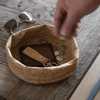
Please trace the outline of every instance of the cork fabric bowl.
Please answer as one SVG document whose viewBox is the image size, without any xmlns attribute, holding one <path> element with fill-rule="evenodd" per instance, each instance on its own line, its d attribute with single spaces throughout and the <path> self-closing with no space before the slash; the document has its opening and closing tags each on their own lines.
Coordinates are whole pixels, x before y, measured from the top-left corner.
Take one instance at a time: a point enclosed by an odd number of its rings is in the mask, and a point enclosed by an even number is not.
<svg viewBox="0 0 100 100">
<path fill-rule="evenodd" d="M 70 40 L 61 40 L 53 35 L 53 30 L 54 26 L 50 25 L 41 25 L 33 27 L 32 27 L 18 32 L 10 36 L 7 42 L 6 46 L 7 58 L 9 67 L 12 72 L 21 79 L 29 83 L 38 84 L 45 84 L 59 81 L 67 77 L 72 74 L 75 70 L 77 65 L 79 55 L 79 51 L 78 48 L 77 43 L 76 43 L 74 38 Z M 43 38 L 47 43 L 51 43 L 56 46 L 58 51 L 60 51 L 61 44 L 62 45 L 66 45 L 67 49 L 65 50 L 64 59 L 63 61 L 59 61 L 58 64 L 58 66 L 50 67 L 29 67 L 21 63 L 21 59 L 19 53 L 19 49 L 21 46 L 33 44 L 38 44 L 39 39 Z"/>
</svg>

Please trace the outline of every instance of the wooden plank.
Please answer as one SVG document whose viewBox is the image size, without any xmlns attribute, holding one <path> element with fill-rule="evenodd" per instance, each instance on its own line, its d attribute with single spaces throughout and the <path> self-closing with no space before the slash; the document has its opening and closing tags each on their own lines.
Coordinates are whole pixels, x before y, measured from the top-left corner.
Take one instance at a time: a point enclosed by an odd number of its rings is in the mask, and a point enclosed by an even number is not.
<svg viewBox="0 0 100 100">
<path fill-rule="evenodd" d="M 6 52 L 5 47 L 7 40 L 9 36 L 9 34 L 3 34 L 0 30 L 0 95 L 4 96 L 5 98 L 6 96 L 14 87 L 18 82 L 20 79 L 14 75 L 8 67 L 7 61 L 6 58 Z"/>
<path fill-rule="evenodd" d="M 19 14 L 19 11 L 18 11 L 8 8 L 1 6 L 0 7 L 0 11 L 1 15 L 0 13 L 0 20 L 2 22 L 0 23 L 5 22 L 13 18 Z"/>
<path fill-rule="evenodd" d="M 50 12 L 51 14 L 51 11 L 55 8 L 56 0 L 55 1 L 51 0 L 53 1 L 47 0 L 17 0 L 15 1 L 9 0 L 9 2 L 5 1 L 0 1 L 0 5 L 6 8 L 15 10 L 21 12 L 25 11 L 30 12 L 35 20 L 39 19 L 43 19 L 41 20 L 45 22 L 43 23 L 48 23 L 52 24 L 53 22 L 53 17 L 52 19 Z M 5 17 L 7 16 L 3 16 L 3 18 Z"/>
<path fill-rule="evenodd" d="M 5 98 L 6 96 L 14 87 L 18 82 L 20 79 L 13 74 L 7 66 L 1 63 L 0 64 L 0 95 L 4 96 Z"/>
<path fill-rule="evenodd" d="M 0 32 L 0 95 L 4 96 L 5 98 L 7 95 L 14 87 L 18 82 L 20 79 L 14 75 L 8 67 L 8 65 L 6 57 L 6 53 L 5 46 L 8 39 L 10 35 L 9 34 L 9 33 L 2 32 L 1 29 Z M 2 26 L 3 28 L 4 23 L 10 19 L 18 14 L 18 11 L 14 11 L 13 8 L 11 11 L 11 9 L 0 6 L 0 14 L 1 12 L 0 16 L 0 30 L 1 28 Z"/>
<path fill-rule="evenodd" d="M 48 5 L 46 6 L 51 6 L 51 7 L 55 6 L 55 5 L 57 1 L 58 0 L 15 0 L 17 1 L 9 0 L 7 1 L 1 0 L 0 3 L 1 6 L 7 7 L 12 9 L 21 10 L 19 11 L 24 10 L 30 7 L 29 6 L 31 7 L 32 5 L 33 7 L 31 8 L 34 8 L 37 4 L 41 4 L 42 3 L 41 7 L 42 6 L 46 4 Z M 38 8 L 39 8 L 39 7 L 38 6 Z"/>
<path fill-rule="evenodd" d="M 99 55 L 91 67 L 87 73 L 78 87 L 72 96 L 70 100 L 87 100 L 87 99 L 91 93 L 94 87 L 100 78 L 100 53 Z M 93 100 L 99 100 L 100 98 L 100 93 L 97 98 L 96 96 L 96 99 Z"/>
<path fill-rule="evenodd" d="M 56 94 L 58 92 L 58 88 L 60 88 L 60 86 L 59 85 L 63 82 L 61 81 L 57 83 L 56 82 L 54 86 L 54 84 L 40 85 L 35 85 L 29 84 L 25 82 L 19 82 L 16 86 L 7 97 L 7 100 L 13 100 L 11 99 L 15 100 L 19 100 L 18 99 L 22 100 L 26 99 L 27 100 L 34 100 L 32 99 L 37 100 L 35 99 L 42 100 L 54 100 L 54 93 L 53 95 L 54 91 Z M 45 91 L 45 95 L 44 93 Z"/>
</svg>

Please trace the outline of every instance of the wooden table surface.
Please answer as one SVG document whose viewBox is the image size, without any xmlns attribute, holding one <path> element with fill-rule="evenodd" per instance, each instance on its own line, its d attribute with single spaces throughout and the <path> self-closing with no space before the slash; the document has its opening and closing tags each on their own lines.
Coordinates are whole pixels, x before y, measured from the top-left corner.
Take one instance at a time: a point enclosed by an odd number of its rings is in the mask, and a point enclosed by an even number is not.
<svg viewBox="0 0 100 100">
<path fill-rule="evenodd" d="M 1 95 L 7 98 L 7 100 L 68 100 L 71 96 L 86 73 L 95 59 L 98 54 L 100 50 L 100 9 L 99 7 L 96 11 L 89 15 L 83 18 L 80 24 L 79 25 L 80 28 L 78 29 L 79 35 L 76 39 L 77 42 L 79 47 L 80 53 L 78 65 L 76 70 L 72 75 L 65 79 L 61 81 L 55 83 L 43 85 L 36 85 L 27 83 L 23 81 L 14 75 L 10 70 L 7 63 L 5 47 L 7 40 L 9 37 L 10 36 L 9 33 L 0 31 L 0 95 Z M 0 0 L 0 29 L 1 29 L 5 22 L 18 15 L 20 12 L 25 11 L 30 12 L 32 15 L 34 20 L 36 20 L 36 23 L 34 24 L 23 23 L 17 28 L 15 32 L 16 32 L 19 30 L 45 23 L 49 24 L 53 24 L 53 18 L 51 14 L 52 10 L 55 8 L 57 0 Z"/>
<path fill-rule="evenodd" d="M 86 99 L 91 100 L 100 100 L 100 90 L 98 87 L 99 91 L 97 93 L 95 92 L 92 92 L 93 90 L 99 81 L 100 77 L 100 53 L 94 62 L 91 67 L 86 74 L 77 88 L 71 97 L 70 100 L 88 100 Z M 91 94 L 92 93 L 92 94 L 91 98 L 93 95 L 94 99 L 88 99 Z M 95 93 L 97 94 L 95 95 L 94 96 Z M 96 91 L 96 89 L 94 90 Z"/>
</svg>

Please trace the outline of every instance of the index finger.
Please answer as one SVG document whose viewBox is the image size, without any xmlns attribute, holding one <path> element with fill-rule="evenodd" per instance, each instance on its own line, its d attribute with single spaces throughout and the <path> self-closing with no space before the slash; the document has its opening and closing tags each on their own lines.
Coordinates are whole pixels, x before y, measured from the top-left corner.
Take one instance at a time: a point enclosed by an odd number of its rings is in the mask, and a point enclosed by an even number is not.
<svg viewBox="0 0 100 100">
<path fill-rule="evenodd" d="M 64 13 L 63 9 L 62 9 L 60 4 L 57 4 L 57 5 L 54 16 L 54 27 L 55 25 L 54 30 L 54 34 L 55 36 L 59 36 L 60 27 L 61 27 L 63 19 L 64 19 Z"/>
</svg>

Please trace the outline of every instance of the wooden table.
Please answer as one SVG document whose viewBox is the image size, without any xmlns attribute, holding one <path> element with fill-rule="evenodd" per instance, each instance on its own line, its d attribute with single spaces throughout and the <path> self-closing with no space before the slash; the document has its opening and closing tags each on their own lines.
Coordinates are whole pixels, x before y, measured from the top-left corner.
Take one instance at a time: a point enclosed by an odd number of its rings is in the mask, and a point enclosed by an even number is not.
<svg viewBox="0 0 100 100">
<path fill-rule="evenodd" d="M 84 76 L 88 70 L 98 54 L 100 50 L 100 9 L 99 7 L 96 11 L 89 15 L 83 18 L 80 24 L 79 23 L 80 28 L 78 29 L 79 35 L 76 39 L 77 42 L 79 47 L 80 52 L 79 61 L 76 71 L 70 76 L 67 78 L 61 81 L 55 83 L 43 85 L 39 85 L 29 84 L 21 80 L 12 73 L 9 68 L 7 63 L 5 47 L 7 40 L 9 37 L 10 36 L 9 33 L 2 32 L 0 29 L 0 95 L 1 95 L 7 98 L 7 100 L 68 100 L 71 96 Z M 34 24 L 29 24 L 25 23 L 20 25 L 16 30 L 15 32 L 19 30 L 45 23 L 49 24 L 53 24 L 53 18 L 51 14 L 52 10 L 55 8 L 56 4 L 56 0 L 0 0 L 0 28 L 2 27 L 5 22 L 12 18 L 13 18 L 19 14 L 20 12 L 25 11 L 30 12 L 32 15 L 34 20 L 36 20 L 36 23 Z"/>
<path fill-rule="evenodd" d="M 88 100 L 86 99 L 91 100 L 100 100 L 100 89 L 98 88 L 94 88 L 97 87 L 97 83 L 99 82 L 100 76 L 100 53 L 94 62 L 91 67 L 86 74 L 77 88 L 71 97 L 70 100 Z M 94 99 L 90 99 L 89 96 L 92 98 L 94 97 Z M 98 89 L 99 89 L 98 92 L 95 90 Z M 93 94 L 95 94 L 96 92 L 96 95 Z M 93 91 L 94 90 L 96 91 Z"/>
</svg>

